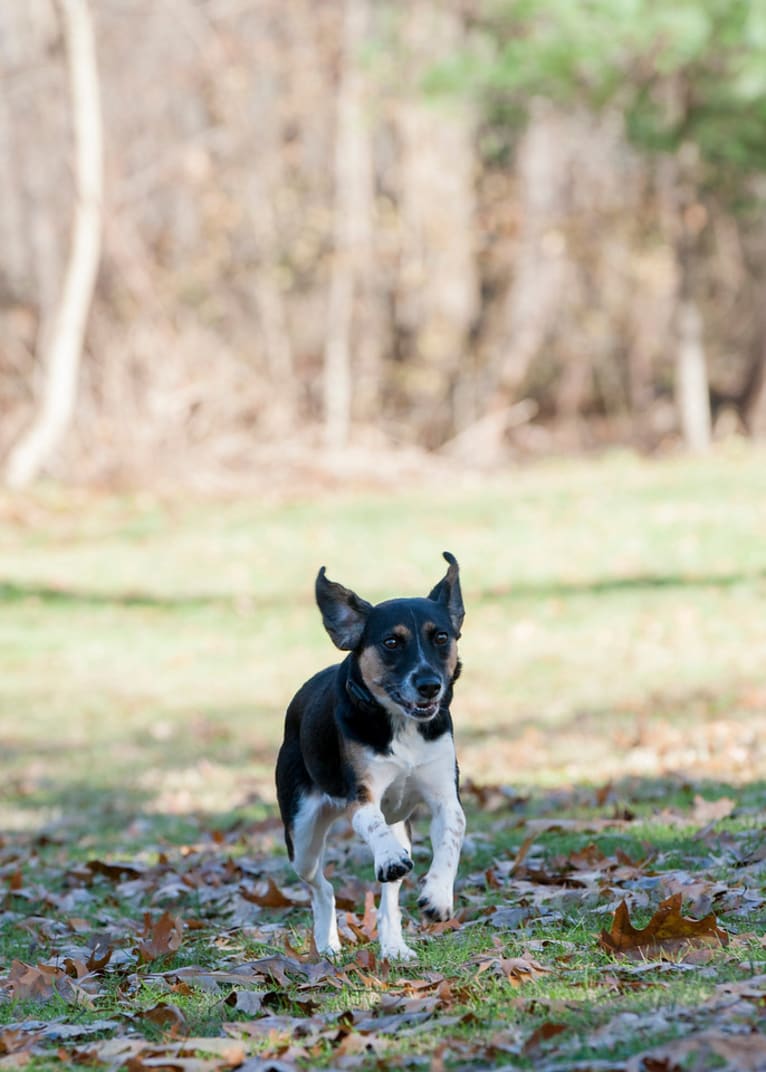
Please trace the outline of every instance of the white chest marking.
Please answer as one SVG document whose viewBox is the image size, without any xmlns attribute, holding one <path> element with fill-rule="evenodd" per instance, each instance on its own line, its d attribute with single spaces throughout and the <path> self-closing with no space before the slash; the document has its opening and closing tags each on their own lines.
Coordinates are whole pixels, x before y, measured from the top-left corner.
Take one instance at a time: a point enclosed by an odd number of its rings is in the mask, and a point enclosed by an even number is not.
<svg viewBox="0 0 766 1072">
<path fill-rule="evenodd" d="M 434 741 L 425 741 L 415 724 L 406 723 L 393 739 L 390 754 L 382 755 L 370 751 L 367 756 L 368 763 L 366 780 L 370 786 L 373 796 L 378 799 L 387 822 L 391 823 L 406 819 L 418 803 L 423 802 L 431 806 L 436 799 L 454 790 L 455 766 L 454 742 L 450 734 L 446 733 Z"/>
</svg>

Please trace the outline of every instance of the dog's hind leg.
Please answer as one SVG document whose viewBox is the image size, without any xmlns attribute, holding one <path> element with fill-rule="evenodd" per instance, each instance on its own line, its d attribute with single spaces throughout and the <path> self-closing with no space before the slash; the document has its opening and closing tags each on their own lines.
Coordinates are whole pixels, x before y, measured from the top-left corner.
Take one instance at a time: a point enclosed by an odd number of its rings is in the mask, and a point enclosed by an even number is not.
<svg viewBox="0 0 766 1072">
<path fill-rule="evenodd" d="M 326 836 L 330 826 L 340 812 L 320 793 L 309 793 L 302 798 L 294 816 L 291 826 L 291 836 L 293 847 L 293 867 L 310 888 L 314 938 L 319 954 L 337 954 L 341 948 L 337 928 L 333 887 L 323 874 L 323 860 Z"/>
<path fill-rule="evenodd" d="M 401 912 L 399 904 L 399 896 L 402 879 L 384 882 L 382 886 L 378 914 L 378 930 L 381 956 L 393 960 L 414 960 L 417 954 L 404 942 L 401 926 Z M 412 851 L 407 822 L 398 822 L 391 825 L 390 830 L 409 856 Z"/>
</svg>

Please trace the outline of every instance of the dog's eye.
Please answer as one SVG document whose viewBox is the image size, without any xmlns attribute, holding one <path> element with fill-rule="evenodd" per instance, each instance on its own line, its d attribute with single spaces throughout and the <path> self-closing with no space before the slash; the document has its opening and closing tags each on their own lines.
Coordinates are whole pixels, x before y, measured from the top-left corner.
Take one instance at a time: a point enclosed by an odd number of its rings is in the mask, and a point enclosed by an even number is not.
<svg viewBox="0 0 766 1072">
<path fill-rule="evenodd" d="M 433 641 L 438 646 L 443 646 L 448 643 L 449 639 L 449 635 L 443 631 L 439 631 L 434 634 Z"/>
<path fill-rule="evenodd" d="M 400 637 L 393 635 L 386 637 L 383 641 L 383 646 L 389 650 L 395 650 L 400 647 L 402 642 Z"/>
</svg>

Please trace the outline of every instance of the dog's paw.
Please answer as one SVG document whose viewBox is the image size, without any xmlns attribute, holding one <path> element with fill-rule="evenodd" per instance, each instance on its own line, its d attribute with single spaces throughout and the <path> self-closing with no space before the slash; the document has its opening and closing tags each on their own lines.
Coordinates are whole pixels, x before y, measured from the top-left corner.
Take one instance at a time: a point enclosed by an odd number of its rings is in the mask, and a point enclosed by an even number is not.
<svg viewBox="0 0 766 1072">
<path fill-rule="evenodd" d="M 329 958 L 333 958 L 337 956 L 341 953 L 341 946 L 340 941 L 336 938 L 321 943 L 314 941 L 317 947 L 317 951 L 320 956 Z"/>
<path fill-rule="evenodd" d="M 432 922 L 442 922 L 451 918 L 453 914 L 453 900 L 451 890 L 445 890 L 437 885 L 426 882 L 417 901 L 418 906 L 422 911 L 425 917 Z"/>
<path fill-rule="evenodd" d="M 399 880 L 412 869 L 413 863 L 408 853 L 398 845 L 396 851 L 375 859 L 375 868 L 377 880 L 381 882 L 389 882 Z"/>
<path fill-rule="evenodd" d="M 389 944 L 380 943 L 380 953 L 381 959 L 392 961 L 410 962 L 417 959 L 417 953 L 402 941 Z"/>
</svg>

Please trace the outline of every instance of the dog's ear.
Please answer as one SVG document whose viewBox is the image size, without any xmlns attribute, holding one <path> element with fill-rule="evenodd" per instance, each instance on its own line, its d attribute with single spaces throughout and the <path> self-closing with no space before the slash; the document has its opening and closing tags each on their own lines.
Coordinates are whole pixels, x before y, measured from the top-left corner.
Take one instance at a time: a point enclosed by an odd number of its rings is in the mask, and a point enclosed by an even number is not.
<svg viewBox="0 0 766 1072">
<path fill-rule="evenodd" d="M 446 551 L 442 555 L 448 563 L 448 569 L 446 574 L 430 592 L 429 598 L 446 606 L 454 629 L 459 638 L 465 613 L 460 586 L 458 562 L 450 552 Z"/>
<path fill-rule="evenodd" d="M 315 586 L 316 600 L 322 615 L 324 626 L 336 646 L 342 650 L 354 650 L 360 642 L 368 616 L 373 606 L 359 597 L 351 590 L 338 583 L 327 580 L 324 565 L 318 572 Z"/>
</svg>

